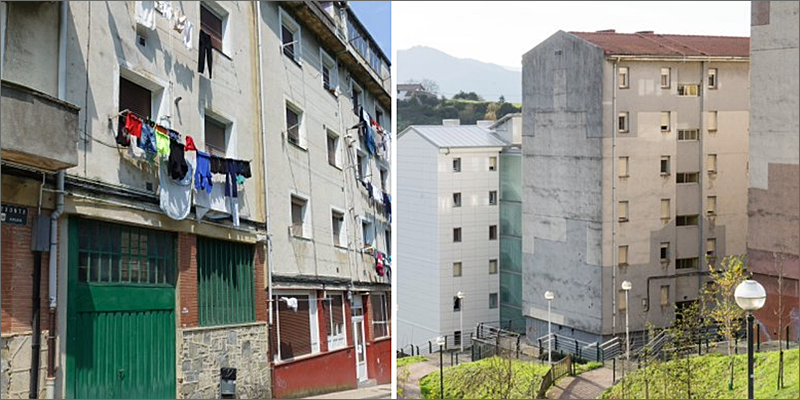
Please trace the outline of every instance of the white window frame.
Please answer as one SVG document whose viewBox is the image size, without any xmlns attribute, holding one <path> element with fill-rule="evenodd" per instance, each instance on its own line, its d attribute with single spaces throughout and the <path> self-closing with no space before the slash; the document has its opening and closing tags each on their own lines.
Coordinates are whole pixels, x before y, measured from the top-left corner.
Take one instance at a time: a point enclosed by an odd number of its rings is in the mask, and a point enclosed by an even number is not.
<svg viewBox="0 0 800 400">
<path fill-rule="evenodd" d="M 328 54 L 321 46 L 320 49 L 320 82 L 324 90 L 324 79 L 323 68 L 328 68 L 330 76 L 330 88 L 325 90 L 333 94 L 339 91 L 339 82 L 338 65 L 335 59 Z"/>
<path fill-rule="evenodd" d="M 459 157 L 454 157 L 452 160 L 452 171 L 458 173 L 462 171 L 462 167 L 461 158 Z M 458 164 L 458 168 L 456 168 L 456 163 Z"/>
<path fill-rule="evenodd" d="M 366 248 L 370 246 L 375 250 L 377 243 L 375 221 L 366 216 L 360 216 L 361 228 L 361 232 L 363 247 Z"/>
<path fill-rule="evenodd" d="M 627 245 L 621 245 L 619 246 L 618 247 L 618 266 L 628 266 L 629 264 L 629 246 Z M 625 254 L 624 261 L 623 260 L 622 254 Z"/>
<path fill-rule="evenodd" d="M 386 293 L 378 293 L 372 292 L 370 296 L 382 297 L 384 299 L 380 303 L 383 309 L 384 316 L 389 318 L 385 320 L 381 321 L 377 321 L 372 318 L 374 314 L 370 315 L 372 332 L 375 336 L 375 325 L 384 325 L 386 328 L 386 335 L 382 336 L 377 336 L 373 337 L 373 340 L 389 337 L 391 336 L 391 319 L 389 311 L 390 310 L 390 306 L 388 302 L 388 297 Z M 373 306 L 371 299 L 370 298 L 370 306 Z"/>
<path fill-rule="evenodd" d="M 620 133 L 629 133 L 630 131 L 630 116 L 629 112 L 619 112 L 618 117 L 617 126 L 619 134 Z M 619 124 L 620 120 L 624 120 L 624 127 L 620 129 Z"/>
<path fill-rule="evenodd" d="M 622 156 L 618 158 L 618 177 L 621 178 L 625 178 L 629 177 L 629 157 L 627 156 Z"/>
<path fill-rule="evenodd" d="M 205 118 L 208 117 L 225 126 L 225 149 L 224 149 L 226 157 L 236 157 L 235 150 L 237 147 L 236 142 L 235 125 L 233 120 L 227 116 L 215 110 L 209 109 L 204 109 L 203 114 L 203 138 L 204 142 L 203 144 L 205 147 Z"/>
<path fill-rule="evenodd" d="M 490 259 L 489 262 L 489 275 L 495 275 L 499 273 L 499 260 L 497 259 Z M 494 264 L 494 271 L 492 265 L 492 264 Z"/>
<path fill-rule="evenodd" d="M 453 204 L 453 208 L 458 208 L 462 206 L 463 199 L 462 197 L 462 193 L 460 192 L 453 192 L 453 196 L 452 198 Z M 458 201 L 456 201 L 456 195 L 458 195 Z"/>
<path fill-rule="evenodd" d="M 708 74 L 707 78 L 708 82 L 708 88 L 713 90 L 718 88 L 718 81 L 719 77 L 718 68 L 709 68 L 708 70 Z M 712 82 L 712 77 L 713 75 L 713 85 Z"/>
<path fill-rule="evenodd" d="M 700 85 L 694 84 L 678 84 L 678 97 L 696 97 L 700 96 L 700 89 L 701 91 Z M 693 90 L 688 90 L 689 88 L 693 88 Z"/>
<path fill-rule="evenodd" d="M 453 230 L 453 236 L 452 234 L 453 239 L 453 243 L 462 243 L 463 241 L 463 228 L 461 227 L 454 227 Z M 457 229 L 458 231 L 458 240 L 454 240 L 456 239 L 455 235 Z"/>
<path fill-rule="evenodd" d="M 283 47 L 282 27 L 284 26 L 293 33 L 294 54 L 293 61 L 302 66 L 302 60 L 301 56 L 302 52 L 302 27 L 280 6 L 279 19 L 279 25 L 281 29 L 279 36 L 280 40 L 280 53 L 282 57 L 286 57 L 283 52 Z"/>
<path fill-rule="evenodd" d="M 717 173 L 718 169 L 718 158 L 717 154 L 707 154 L 707 172 L 711 175 L 713 175 Z"/>
<path fill-rule="evenodd" d="M 369 172 L 369 158 L 366 152 L 360 149 L 356 149 L 357 155 L 356 160 L 358 160 L 358 156 L 361 156 L 361 161 L 358 166 L 359 178 L 363 180 L 370 176 Z"/>
<path fill-rule="evenodd" d="M 489 157 L 489 171 L 497 171 L 497 158 L 496 156 L 493 156 Z"/>
<path fill-rule="evenodd" d="M 231 39 L 232 35 L 230 31 L 231 30 L 230 17 L 230 11 L 217 1 L 201 1 L 201 6 L 205 6 L 210 11 L 221 20 L 222 26 L 222 48 L 221 53 L 229 57 L 233 54 Z M 200 26 L 196 27 L 199 31 Z"/>
<path fill-rule="evenodd" d="M 669 89 L 671 86 L 671 68 L 667 67 L 662 67 L 661 69 L 660 80 L 660 88 L 665 89 Z M 663 82 L 663 77 L 666 76 L 666 83 Z"/>
<path fill-rule="evenodd" d="M 670 257 L 670 243 L 668 242 L 661 242 L 659 249 L 659 256 L 661 261 L 669 261 Z M 662 249 L 666 249 L 666 258 L 661 257 L 661 253 L 660 255 Z"/>
<path fill-rule="evenodd" d="M 661 199 L 660 204 L 660 218 L 665 222 L 669 221 L 671 218 L 671 199 Z M 667 212 L 666 215 L 664 214 L 665 208 Z"/>
<path fill-rule="evenodd" d="M 356 83 L 355 79 L 351 77 L 350 80 L 350 88 L 349 97 L 352 103 L 352 98 L 353 89 L 357 90 L 359 94 L 358 96 L 360 109 L 361 108 L 366 110 L 365 97 L 365 93 L 363 87 L 357 83 Z M 351 107 L 356 115 L 360 118 L 362 116 L 358 113 L 361 112 L 355 108 L 354 102 Z"/>
<path fill-rule="evenodd" d="M 671 112 L 669 111 L 662 111 L 660 115 L 661 120 L 660 122 L 660 126 L 661 132 L 670 132 L 671 130 Z M 666 125 L 664 124 L 665 120 L 665 116 L 666 118 Z"/>
<path fill-rule="evenodd" d="M 326 293 L 325 299 L 323 301 L 329 302 L 329 310 L 331 310 L 329 317 L 329 323 L 327 333 L 327 339 L 328 351 L 334 351 L 343 348 L 347 346 L 347 328 L 348 322 L 346 316 L 346 297 L 344 293 L 340 292 L 334 293 Z M 331 328 L 333 327 L 332 300 L 328 299 L 335 296 L 340 296 L 342 299 L 342 332 L 336 335 L 331 335 Z"/>
<path fill-rule="evenodd" d="M 628 89 L 630 86 L 630 72 L 629 67 L 618 67 L 618 89 Z M 624 79 L 620 79 L 623 77 L 624 75 Z"/>
<path fill-rule="evenodd" d="M 667 176 L 671 174 L 671 157 L 667 155 L 668 156 L 661 156 L 660 161 L 659 169 L 662 176 Z M 666 171 L 663 171 L 661 167 L 661 163 L 666 160 Z"/>
<path fill-rule="evenodd" d="M 293 191 L 291 191 L 290 193 L 289 222 L 290 220 L 289 229 L 290 236 L 294 238 L 300 238 L 309 240 L 313 238 L 313 228 L 311 219 L 311 210 L 310 197 L 306 195 Z M 292 217 L 292 207 L 293 209 L 292 196 L 305 201 L 305 204 L 302 209 L 302 227 L 303 231 L 301 235 L 295 235 L 292 229 L 294 225 Z"/>
<path fill-rule="evenodd" d="M 619 201 L 618 204 L 618 221 L 621 222 L 628 222 L 629 220 L 629 212 L 630 214 L 629 205 L 629 201 L 625 200 L 627 201 Z"/>
<path fill-rule="evenodd" d="M 678 129 L 677 141 L 695 141 L 699 140 L 700 134 L 698 129 Z M 688 136 L 690 138 L 687 138 L 687 134 Z"/>
<path fill-rule="evenodd" d="M 707 215 L 708 215 L 712 216 L 717 215 L 717 196 L 715 195 L 713 196 L 707 196 Z"/>
<path fill-rule="evenodd" d="M 455 277 L 461 277 L 463 274 L 463 263 L 461 262 L 453 262 L 452 265 L 452 276 Z M 458 268 L 456 268 L 456 265 L 458 265 Z M 456 271 L 458 271 L 458 274 L 456 274 Z"/>
<path fill-rule="evenodd" d="M 284 100 L 285 107 L 283 111 L 285 139 L 289 143 L 305 150 L 307 150 L 307 141 L 305 117 L 305 113 L 303 109 L 297 105 L 297 103 L 287 98 Z M 286 118 L 286 108 L 290 109 L 298 115 L 298 143 L 292 143 L 289 139 L 289 130 L 288 121 Z"/>
<path fill-rule="evenodd" d="M 347 236 L 346 217 L 346 213 L 343 209 L 336 207 L 332 206 L 330 207 L 331 215 L 331 236 L 332 242 L 334 247 L 338 248 L 347 249 L 347 242 L 348 234 Z M 338 213 L 342 215 L 342 220 L 339 235 L 339 245 L 336 245 L 333 239 L 335 231 L 333 225 L 333 214 L 334 212 Z"/>
<path fill-rule="evenodd" d="M 330 129 L 326 129 L 327 136 L 326 137 L 326 160 L 328 157 L 328 150 L 327 146 L 328 144 L 327 139 L 333 137 L 335 149 L 334 150 L 335 155 L 334 158 L 334 167 L 341 169 L 342 167 L 342 153 L 341 149 L 342 137 L 336 132 Z M 327 164 L 331 165 L 330 162 Z"/>
<path fill-rule="evenodd" d="M 710 132 L 716 132 L 718 128 L 718 112 L 716 111 L 709 111 L 708 114 L 707 130 Z"/>
<path fill-rule="evenodd" d="M 717 255 L 717 239 L 715 238 L 708 238 L 706 241 L 706 246 L 705 253 L 707 257 L 716 257 Z"/>
<path fill-rule="evenodd" d="M 496 190 L 492 191 L 489 191 L 489 205 L 492 206 L 496 206 L 498 203 L 498 194 Z"/>
<path fill-rule="evenodd" d="M 274 354 L 276 358 L 273 361 L 277 364 L 286 363 L 294 361 L 298 358 L 302 358 L 314 355 L 320 353 L 320 346 L 316 295 L 316 291 L 276 291 L 272 295 L 277 299 L 283 297 L 292 298 L 290 297 L 301 295 L 309 297 L 309 308 L 311 352 L 312 353 L 284 360 L 280 357 L 280 344 L 277 348 Z M 275 311 L 277 341 L 279 345 L 281 333 L 280 326 L 280 313 L 277 307 Z"/>
<path fill-rule="evenodd" d="M 375 119 L 379 126 L 384 127 L 385 127 L 386 122 L 385 120 L 387 115 L 384 109 L 378 105 L 376 100 L 375 109 Z M 382 115 L 384 120 L 382 121 L 378 121 L 378 111 Z"/>
</svg>

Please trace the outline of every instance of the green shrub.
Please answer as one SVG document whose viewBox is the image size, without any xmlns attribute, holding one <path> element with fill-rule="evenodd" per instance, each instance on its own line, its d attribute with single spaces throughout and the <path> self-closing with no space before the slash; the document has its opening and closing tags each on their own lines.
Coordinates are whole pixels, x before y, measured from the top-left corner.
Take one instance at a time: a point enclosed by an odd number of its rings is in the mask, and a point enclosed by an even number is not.
<svg viewBox="0 0 800 400">
<path fill-rule="evenodd" d="M 410 357 L 405 357 L 397 359 L 397 367 L 398 369 L 405 366 L 409 365 L 426 361 L 426 358 L 422 356 L 408 356 Z"/>
</svg>

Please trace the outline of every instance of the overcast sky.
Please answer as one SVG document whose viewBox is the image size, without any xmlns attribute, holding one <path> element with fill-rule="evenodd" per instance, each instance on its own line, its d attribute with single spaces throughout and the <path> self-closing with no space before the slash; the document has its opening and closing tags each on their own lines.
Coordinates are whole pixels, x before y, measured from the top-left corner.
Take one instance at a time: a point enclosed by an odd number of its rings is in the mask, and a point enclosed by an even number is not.
<svg viewBox="0 0 800 400">
<path fill-rule="evenodd" d="M 750 36 L 750 1 L 714 2 L 513 2 L 488 1 L 440 2 L 426 1 L 420 2 L 392 1 L 393 24 L 392 39 L 394 48 L 400 50 L 420 45 L 432 47 L 461 58 L 470 58 L 516 68 L 520 67 L 522 55 L 558 30 L 573 31 L 594 31 L 611 28 L 623 33 L 650 30 L 660 33 L 736 36 Z"/>
</svg>

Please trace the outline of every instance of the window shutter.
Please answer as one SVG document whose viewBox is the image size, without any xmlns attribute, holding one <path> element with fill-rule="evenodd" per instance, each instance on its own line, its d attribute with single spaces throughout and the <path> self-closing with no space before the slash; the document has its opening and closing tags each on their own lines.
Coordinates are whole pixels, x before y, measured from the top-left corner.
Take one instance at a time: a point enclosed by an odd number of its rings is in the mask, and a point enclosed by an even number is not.
<svg viewBox="0 0 800 400">
<path fill-rule="evenodd" d="M 151 91 L 124 78 L 120 78 L 119 99 L 119 112 L 126 109 L 144 117 L 153 117 L 151 107 Z"/>
<path fill-rule="evenodd" d="M 226 126 L 208 117 L 204 117 L 204 137 L 206 146 L 209 153 L 221 157 L 225 157 L 226 153 L 225 136 Z"/>
<path fill-rule="evenodd" d="M 212 47 L 222 52 L 222 20 L 215 14 L 205 7 L 201 5 L 201 29 L 210 35 Z"/>
<path fill-rule="evenodd" d="M 664 219 L 669 219 L 670 217 L 670 200 L 668 199 L 662 199 L 661 202 L 661 218 Z"/>
<path fill-rule="evenodd" d="M 297 300 L 298 308 L 296 312 L 288 308 L 286 302 L 277 300 L 283 296 L 274 296 L 274 301 L 277 306 L 278 314 L 278 328 L 280 337 L 278 345 L 280 350 L 281 361 L 312 353 L 311 341 L 309 303 L 310 299 L 308 295 L 292 295 L 287 297 L 295 297 Z"/>
</svg>

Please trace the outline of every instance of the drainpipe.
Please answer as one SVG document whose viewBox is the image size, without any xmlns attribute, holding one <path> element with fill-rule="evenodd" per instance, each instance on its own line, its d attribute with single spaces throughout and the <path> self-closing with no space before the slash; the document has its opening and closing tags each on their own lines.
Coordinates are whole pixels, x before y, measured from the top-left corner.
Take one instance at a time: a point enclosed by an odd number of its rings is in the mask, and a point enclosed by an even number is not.
<svg viewBox="0 0 800 400">
<path fill-rule="evenodd" d="M 617 96 L 618 84 L 618 70 L 619 56 L 613 61 L 612 84 L 612 116 L 611 120 L 612 130 L 612 224 L 612 291 L 612 335 L 616 335 L 617 309 L 616 299 L 617 295 L 616 277 L 618 267 L 616 237 L 617 224 L 618 224 L 616 212 L 617 212 L 616 188 L 618 178 L 616 168 L 617 168 L 616 143 L 618 128 Z"/>
<path fill-rule="evenodd" d="M 47 373 L 45 384 L 46 394 L 46 399 L 54 399 L 55 389 L 55 366 L 56 344 L 56 321 L 57 299 L 57 269 L 58 247 L 58 220 L 64 209 L 64 193 L 65 171 L 61 170 L 57 174 L 56 203 L 56 209 L 51 215 L 49 261 L 49 284 L 48 288 L 49 298 L 49 319 Z"/>
<path fill-rule="evenodd" d="M 261 6 L 261 1 L 254 2 L 256 7 L 255 24 L 255 28 L 257 32 L 258 61 L 259 83 L 259 111 L 261 127 L 263 169 L 265 208 L 265 213 L 267 236 L 267 257 L 268 271 L 267 275 L 268 309 L 269 316 L 268 323 L 271 327 L 273 319 L 273 315 L 272 288 L 273 290 L 272 278 L 273 274 L 272 233 L 270 226 L 271 219 L 269 212 L 268 172 L 267 149 L 267 142 L 266 129 L 264 115 L 265 106 L 263 81 L 264 77 L 263 66 L 262 37 L 260 26 Z"/>
<path fill-rule="evenodd" d="M 706 82 L 707 72 L 706 70 L 707 66 L 706 61 L 701 61 L 700 65 L 701 67 L 700 88 L 699 93 L 701 97 L 699 111 L 698 153 L 699 161 L 698 186 L 700 210 L 698 218 L 698 228 L 699 232 L 698 237 L 698 259 L 698 268 L 703 269 L 703 263 L 707 263 L 704 250 L 704 242 L 706 236 L 704 230 L 704 220 L 707 216 L 706 209 L 704 206 L 704 177 L 707 172 L 707 166 L 704 165 L 705 158 L 704 153 L 704 120 L 705 100 L 708 94 Z M 702 290 L 702 275 L 698 275 L 698 288 Z"/>
</svg>

